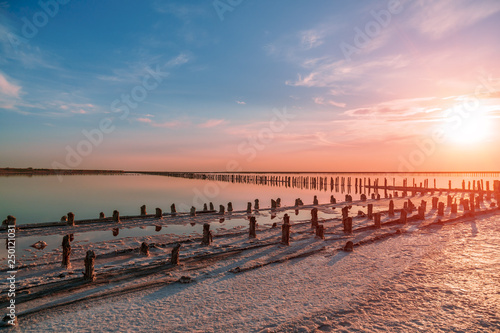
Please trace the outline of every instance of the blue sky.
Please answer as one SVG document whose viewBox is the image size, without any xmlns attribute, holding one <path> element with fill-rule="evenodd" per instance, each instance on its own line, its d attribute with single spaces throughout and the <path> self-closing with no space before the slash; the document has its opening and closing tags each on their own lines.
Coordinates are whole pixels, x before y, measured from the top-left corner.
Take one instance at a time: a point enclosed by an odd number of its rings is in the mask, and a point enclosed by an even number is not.
<svg viewBox="0 0 500 333">
<path fill-rule="evenodd" d="M 500 161 L 497 157 L 500 77 L 498 33 L 500 26 L 500 3 L 496 1 L 248 1 L 109 1 L 0 1 L 0 167 L 54 167 L 159 170 L 226 170 L 234 164 L 241 170 L 379 170 L 498 169 Z M 437 130 L 447 137 L 443 140 L 433 137 Z M 110 126 L 105 132 L 100 126 L 103 121 Z M 93 141 L 82 132 L 94 133 Z"/>
</svg>

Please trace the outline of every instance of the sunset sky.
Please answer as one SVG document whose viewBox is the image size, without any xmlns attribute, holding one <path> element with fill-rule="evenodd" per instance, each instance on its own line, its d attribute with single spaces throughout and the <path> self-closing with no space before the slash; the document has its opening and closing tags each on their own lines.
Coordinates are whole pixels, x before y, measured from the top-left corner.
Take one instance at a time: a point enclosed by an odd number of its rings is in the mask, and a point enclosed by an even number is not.
<svg viewBox="0 0 500 333">
<path fill-rule="evenodd" d="M 500 1 L 451 0 L 447 1 L 313 1 L 297 0 L 117 1 L 42 0 L 41 5 L 36 1 L 0 1 L 0 167 L 81 168 L 95 169 L 223 171 L 363 171 L 500 170 Z"/>
</svg>

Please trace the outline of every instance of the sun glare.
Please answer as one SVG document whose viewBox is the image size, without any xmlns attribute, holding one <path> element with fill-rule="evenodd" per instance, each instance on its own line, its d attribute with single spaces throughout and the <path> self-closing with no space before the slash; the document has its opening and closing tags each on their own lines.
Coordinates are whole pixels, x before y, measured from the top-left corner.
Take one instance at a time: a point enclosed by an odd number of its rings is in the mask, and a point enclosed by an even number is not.
<svg viewBox="0 0 500 333">
<path fill-rule="evenodd" d="M 473 113 L 469 114 L 468 117 L 456 118 L 451 121 L 448 121 L 445 125 L 445 130 L 448 140 L 453 143 L 466 144 L 476 144 L 486 141 L 490 131 L 490 126 L 488 118 L 481 112 Z"/>
</svg>

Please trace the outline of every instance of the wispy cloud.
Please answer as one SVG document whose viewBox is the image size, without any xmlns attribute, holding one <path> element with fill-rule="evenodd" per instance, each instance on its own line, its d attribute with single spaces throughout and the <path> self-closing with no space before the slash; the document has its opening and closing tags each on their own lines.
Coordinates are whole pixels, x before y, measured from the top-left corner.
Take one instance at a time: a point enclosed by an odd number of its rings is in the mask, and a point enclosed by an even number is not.
<svg viewBox="0 0 500 333">
<path fill-rule="evenodd" d="M 328 87 L 337 88 L 339 83 L 361 78 L 376 71 L 385 71 L 398 69 L 407 66 L 409 62 L 400 55 L 395 56 L 388 56 L 373 60 L 361 62 L 348 61 L 343 59 L 339 60 L 333 59 L 326 59 L 316 63 L 312 71 L 305 75 L 299 74 L 296 81 L 291 80 L 285 81 L 287 85 L 295 86 L 316 87 Z M 310 62 L 306 61 L 304 67 L 310 67 Z"/>
<path fill-rule="evenodd" d="M 227 121 L 223 119 L 210 119 L 205 122 L 197 125 L 197 127 L 202 128 L 210 128 L 218 126 L 222 124 L 227 123 Z"/>
<path fill-rule="evenodd" d="M 241 105 L 245 105 L 246 103 L 247 102 L 237 100 L 236 103 Z"/>
<path fill-rule="evenodd" d="M 315 104 L 322 105 L 329 105 L 338 107 L 343 108 L 346 106 L 346 103 L 337 102 L 333 100 L 326 100 L 322 97 L 315 97 L 313 100 Z"/>
<path fill-rule="evenodd" d="M 19 97 L 19 93 L 21 89 L 21 87 L 8 81 L 4 74 L 0 72 L 0 94 L 11 97 Z"/>
<path fill-rule="evenodd" d="M 459 30 L 471 26 L 484 19 L 500 11 L 500 2 L 495 0 L 474 1 L 472 0 L 443 0 L 439 1 L 429 0 L 412 1 L 411 15 L 408 20 L 408 24 L 418 30 L 419 32 L 432 39 L 439 39 Z"/>
<path fill-rule="evenodd" d="M 307 50 L 317 47 L 323 44 L 324 43 L 323 39 L 325 35 L 325 31 L 323 30 L 319 30 L 312 29 L 308 30 L 299 32 L 299 37 L 302 48 L 306 49 Z"/>
</svg>

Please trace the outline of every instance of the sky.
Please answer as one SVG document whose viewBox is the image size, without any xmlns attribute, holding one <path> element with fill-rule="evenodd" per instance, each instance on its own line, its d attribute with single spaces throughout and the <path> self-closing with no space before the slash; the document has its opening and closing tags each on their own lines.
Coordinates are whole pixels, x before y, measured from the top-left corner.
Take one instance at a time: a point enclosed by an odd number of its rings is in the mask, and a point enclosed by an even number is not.
<svg viewBox="0 0 500 333">
<path fill-rule="evenodd" d="M 500 171 L 500 42 L 500 2 L 464 0 L 422 1 L 243 0 L 175 1 L 143 0 L 80 1 L 72 0 L 0 1 L 0 167 L 198 171 Z"/>
</svg>

